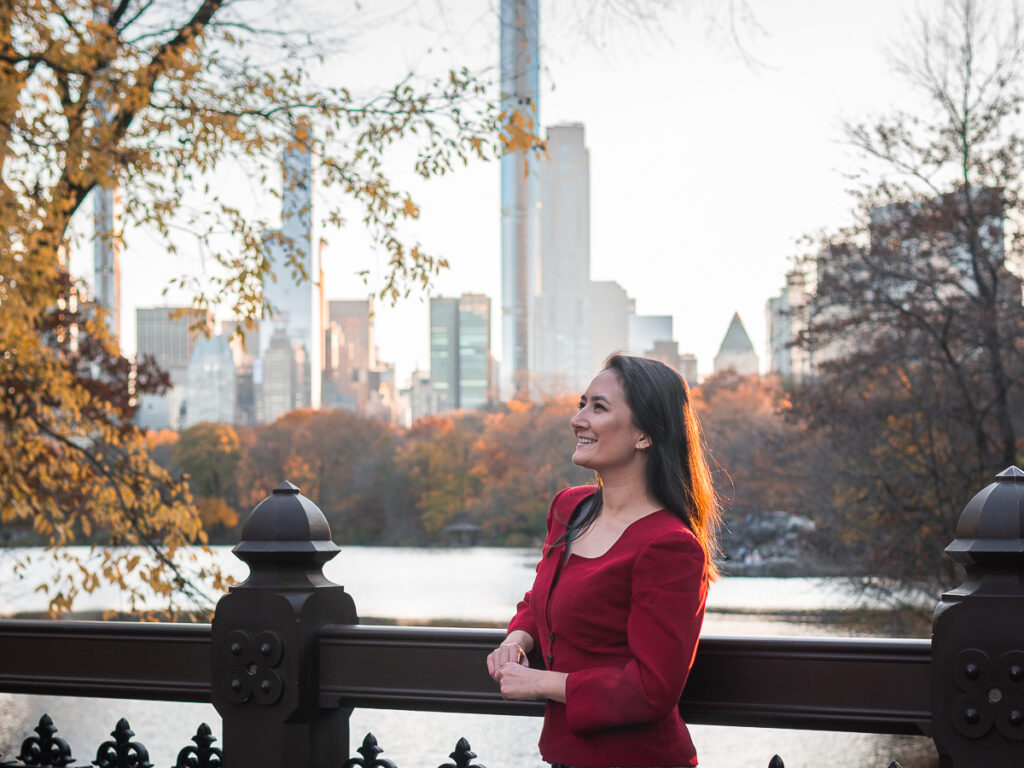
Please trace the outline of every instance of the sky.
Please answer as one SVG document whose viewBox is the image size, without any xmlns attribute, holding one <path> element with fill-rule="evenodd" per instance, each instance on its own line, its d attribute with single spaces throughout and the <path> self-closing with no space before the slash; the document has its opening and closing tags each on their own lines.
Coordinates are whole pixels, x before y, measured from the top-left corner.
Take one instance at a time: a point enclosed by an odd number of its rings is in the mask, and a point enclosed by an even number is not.
<svg viewBox="0 0 1024 768">
<path fill-rule="evenodd" d="M 700 374 L 708 373 L 733 313 L 738 312 L 766 369 L 765 301 L 780 291 L 793 257 L 806 251 L 805 237 L 849 223 L 853 204 L 849 174 L 860 166 L 843 139 L 843 121 L 867 121 L 912 98 L 893 71 L 887 51 L 900 49 L 918 6 L 911 0 L 748 0 L 756 23 L 739 24 L 739 47 L 730 40 L 729 26 L 714 0 L 667 1 L 665 10 L 641 0 L 636 5 L 658 14 L 654 21 L 616 16 L 614 0 L 541 1 L 541 124 L 583 123 L 591 162 L 591 279 L 618 281 L 635 301 L 638 314 L 672 314 L 680 352 L 697 354 Z M 473 0 L 382 0 L 374 3 L 337 3 L 320 9 L 352 32 L 316 75 L 325 82 L 370 91 L 393 84 L 410 71 L 432 76 L 454 65 L 495 69 L 498 58 L 497 6 Z M 424 182 L 398 169 L 394 174 L 411 189 L 422 214 L 408 234 L 428 249 L 447 258 L 451 267 L 436 278 L 431 295 L 488 294 L 492 299 L 492 346 L 500 359 L 500 167 L 495 163 L 475 163 L 446 177 Z M 162 257 L 146 233 L 130 233 L 122 264 L 122 348 L 134 352 L 134 309 L 181 299 L 160 291 L 179 270 L 200 267 L 194 250 L 184 246 L 186 265 Z M 395 363 L 401 384 L 415 368 L 429 367 L 428 294 L 414 293 L 394 307 L 376 303 L 375 331 L 380 360 Z M 324 258 L 325 288 L 328 299 L 365 297 L 386 262 L 355 224 L 329 236 Z M 72 268 L 91 279 L 91 248 L 75 255 Z M 580 13 L 591 7 L 600 9 L 582 24 Z M 369 287 L 355 274 L 370 269 Z"/>
</svg>

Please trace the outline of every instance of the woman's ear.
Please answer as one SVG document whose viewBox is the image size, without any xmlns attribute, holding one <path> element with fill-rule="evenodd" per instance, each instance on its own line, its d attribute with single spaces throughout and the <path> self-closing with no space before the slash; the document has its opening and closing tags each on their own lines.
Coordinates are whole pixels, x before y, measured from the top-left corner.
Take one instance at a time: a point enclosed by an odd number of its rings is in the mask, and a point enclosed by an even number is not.
<svg viewBox="0 0 1024 768">
<path fill-rule="evenodd" d="M 638 450 L 648 450 L 651 446 L 651 442 L 649 437 L 645 434 L 641 434 L 637 440 L 634 447 Z"/>
</svg>

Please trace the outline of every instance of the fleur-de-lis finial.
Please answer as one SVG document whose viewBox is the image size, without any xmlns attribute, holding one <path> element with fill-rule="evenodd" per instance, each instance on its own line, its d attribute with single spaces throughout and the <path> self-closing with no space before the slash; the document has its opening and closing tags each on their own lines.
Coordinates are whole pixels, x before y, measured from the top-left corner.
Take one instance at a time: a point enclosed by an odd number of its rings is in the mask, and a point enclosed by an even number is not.
<svg viewBox="0 0 1024 768">
<path fill-rule="evenodd" d="M 387 759 L 377 757 L 383 752 L 383 750 L 372 733 L 367 733 L 361 745 L 357 750 L 362 757 L 360 758 L 353 757 L 345 762 L 343 768 L 397 768 L 393 762 Z"/>
</svg>

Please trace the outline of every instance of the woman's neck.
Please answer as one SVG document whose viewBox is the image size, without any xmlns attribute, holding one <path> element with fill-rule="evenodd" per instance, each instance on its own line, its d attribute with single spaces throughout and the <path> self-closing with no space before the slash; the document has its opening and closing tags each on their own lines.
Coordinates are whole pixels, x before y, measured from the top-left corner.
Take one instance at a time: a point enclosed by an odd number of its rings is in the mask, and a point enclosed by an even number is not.
<svg viewBox="0 0 1024 768">
<path fill-rule="evenodd" d="M 647 493 L 645 468 L 641 467 L 638 471 L 634 470 L 609 477 L 602 475 L 601 479 L 602 491 L 602 514 L 612 518 L 636 519 L 658 509 L 661 505 Z"/>
</svg>

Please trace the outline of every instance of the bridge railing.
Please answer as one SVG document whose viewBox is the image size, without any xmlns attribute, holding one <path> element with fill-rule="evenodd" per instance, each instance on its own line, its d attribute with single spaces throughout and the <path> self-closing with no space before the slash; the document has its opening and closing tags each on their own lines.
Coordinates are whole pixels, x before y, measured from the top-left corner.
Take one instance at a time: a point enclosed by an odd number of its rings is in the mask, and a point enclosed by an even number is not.
<svg viewBox="0 0 1024 768">
<path fill-rule="evenodd" d="M 348 717 L 353 707 L 537 716 L 544 712 L 541 703 L 504 701 L 484 669 L 483 658 L 504 636 L 497 630 L 360 626 L 352 597 L 324 577 L 321 566 L 338 552 L 322 512 L 287 482 L 254 509 L 234 553 L 249 565 L 250 576 L 221 599 L 211 625 L 61 621 L 0 620 L 0 692 L 211 702 L 223 719 L 223 762 L 238 766 L 344 766 L 349 759 Z M 964 584 L 945 594 L 936 609 L 932 640 L 703 637 L 680 707 L 687 723 L 923 735 L 934 739 L 943 768 L 1024 766 L 1024 472 L 1010 467 L 967 505 L 947 554 L 967 569 Z M 469 766 L 468 744 L 451 765 Z"/>
</svg>

